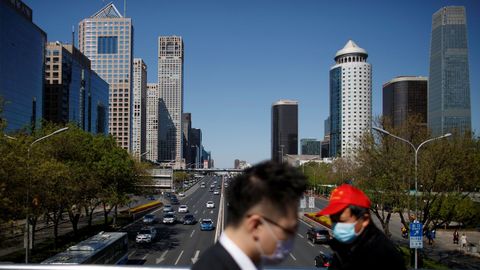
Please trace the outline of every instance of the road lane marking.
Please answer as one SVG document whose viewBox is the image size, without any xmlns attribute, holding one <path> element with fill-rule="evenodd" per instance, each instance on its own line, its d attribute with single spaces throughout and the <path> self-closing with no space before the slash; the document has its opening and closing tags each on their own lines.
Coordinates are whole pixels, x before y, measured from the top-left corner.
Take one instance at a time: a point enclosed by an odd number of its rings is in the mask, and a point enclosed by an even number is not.
<svg viewBox="0 0 480 270">
<path fill-rule="evenodd" d="M 296 261 L 297 259 L 292 255 L 294 254 L 290 253 L 291 258 Z"/>
<path fill-rule="evenodd" d="M 133 250 L 133 251 L 129 253 L 128 257 L 131 257 L 135 252 L 135 250 Z"/>
<path fill-rule="evenodd" d="M 301 238 L 304 238 L 304 236 L 299 233 L 296 234 Z"/>
<path fill-rule="evenodd" d="M 193 213 L 196 214 L 198 213 L 198 210 L 197 210 Z"/>
<path fill-rule="evenodd" d="M 198 260 L 199 252 L 201 251 L 197 250 L 196 251 L 195 255 L 191 260 L 194 265 Z"/>
<path fill-rule="evenodd" d="M 212 210 L 211 209 L 210 214 L 213 214 L 215 212 Z"/>
<path fill-rule="evenodd" d="M 177 265 L 180 259 L 183 254 L 184 251 L 182 250 L 180 254 L 175 263 L 175 265 Z"/>
<path fill-rule="evenodd" d="M 307 242 L 313 247 L 314 247 L 314 244 L 310 243 L 312 242 Z"/>
<path fill-rule="evenodd" d="M 203 210 L 202 214 L 205 214 L 205 210 Z"/>
<path fill-rule="evenodd" d="M 193 235 L 195 231 L 195 230 L 193 230 L 190 236 L 191 239 Z"/>
<path fill-rule="evenodd" d="M 156 259 L 156 264 L 158 264 L 166 259 L 165 258 L 165 257 L 168 252 L 168 250 L 167 250 L 163 253 L 162 253 L 161 257 Z"/>
<path fill-rule="evenodd" d="M 148 252 L 146 255 L 142 257 L 142 260 L 146 260 L 147 256 L 148 258 Z"/>
</svg>

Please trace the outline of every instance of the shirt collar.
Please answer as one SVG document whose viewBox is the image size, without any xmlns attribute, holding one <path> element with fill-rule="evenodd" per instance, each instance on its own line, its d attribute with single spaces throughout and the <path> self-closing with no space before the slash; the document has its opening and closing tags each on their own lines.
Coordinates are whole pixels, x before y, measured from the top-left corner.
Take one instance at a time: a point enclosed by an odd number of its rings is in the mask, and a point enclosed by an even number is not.
<svg viewBox="0 0 480 270">
<path fill-rule="evenodd" d="M 220 243 L 232 257 L 239 267 L 243 270 L 257 270 L 260 268 L 257 268 L 250 258 L 238 247 L 235 242 L 234 242 L 224 233 L 223 232 L 219 240 Z"/>
</svg>

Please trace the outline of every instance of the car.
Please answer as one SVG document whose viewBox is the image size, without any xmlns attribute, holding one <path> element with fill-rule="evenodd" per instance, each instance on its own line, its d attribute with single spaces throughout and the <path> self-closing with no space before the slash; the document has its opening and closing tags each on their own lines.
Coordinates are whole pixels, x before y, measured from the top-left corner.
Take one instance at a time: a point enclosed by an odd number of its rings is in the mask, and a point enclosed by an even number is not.
<svg viewBox="0 0 480 270">
<path fill-rule="evenodd" d="M 220 194 L 219 190 L 215 190 L 214 193 L 214 195 L 219 195 Z"/>
<path fill-rule="evenodd" d="M 215 187 L 215 184 L 211 184 L 210 187 L 213 188 Z"/>
<path fill-rule="evenodd" d="M 142 228 L 137 234 L 136 239 L 135 238 L 136 243 L 149 243 L 153 242 L 156 237 L 156 232 L 155 228 L 151 227 L 144 227 L 146 228 Z"/>
<path fill-rule="evenodd" d="M 215 206 L 214 202 L 212 201 L 207 201 L 206 206 L 208 208 L 214 208 Z"/>
<path fill-rule="evenodd" d="M 175 215 L 171 214 L 165 214 L 163 218 L 163 223 L 166 224 L 174 224 L 176 223 L 176 219 Z"/>
<path fill-rule="evenodd" d="M 178 209 L 178 213 L 186 213 L 190 210 L 188 210 L 188 206 L 186 205 L 180 205 Z"/>
<path fill-rule="evenodd" d="M 186 195 L 182 192 L 181 192 L 177 195 L 180 197 L 184 197 Z"/>
<path fill-rule="evenodd" d="M 155 221 L 155 215 L 151 214 L 146 214 L 143 218 L 143 223 L 148 224 L 153 224 Z"/>
<path fill-rule="evenodd" d="M 155 198 L 152 194 L 152 196 L 149 196 L 149 200 L 155 200 Z"/>
<path fill-rule="evenodd" d="M 175 200 L 171 200 L 171 204 L 174 205 L 179 205 L 179 201 L 176 199 Z"/>
<path fill-rule="evenodd" d="M 201 184 L 200 186 L 201 188 L 205 188 L 206 187 L 205 184 Z"/>
<path fill-rule="evenodd" d="M 183 220 L 183 224 L 186 225 L 192 225 L 196 223 L 196 220 L 194 216 L 190 214 L 188 214 L 184 216 Z"/>
<path fill-rule="evenodd" d="M 321 252 L 320 253 L 320 254 L 315 257 L 314 260 L 315 267 L 322 268 L 328 268 L 331 264 L 333 258 L 332 255 Z"/>
<path fill-rule="evenodd" d="M 164 205 L 163 210 L 164 213 L 171 212 L 173 209 L 172 205 Z"/>
<path fill-rule="evenodd" d="M 202 219 L 202 221 L 200 223 L 200 227 L 201 231 L 209 230 L 207 231 L 209 231 L 214 229 L 213 222 L 211 219 Z"/>
<path fill-rule="evenodd" d="M 330 234 L 328 230 L 316 227 L 312 227 L 307 231 L 306 238 L 307 236 L 307 240 L 309 240 L 313 243 L 325 243 L 331 239 Z"/>
</svg>

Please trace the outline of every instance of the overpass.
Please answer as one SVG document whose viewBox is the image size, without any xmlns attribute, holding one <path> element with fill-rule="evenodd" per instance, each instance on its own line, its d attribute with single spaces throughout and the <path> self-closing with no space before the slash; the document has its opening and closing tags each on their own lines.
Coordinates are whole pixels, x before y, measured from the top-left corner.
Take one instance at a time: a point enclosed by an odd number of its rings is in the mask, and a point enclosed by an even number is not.
<svg viewBox="0 0 480 270">
<path fill-rule="evenodd" d="M 203 173 L 214 172 L 226 172 L 239 173 L 243 172 L 243 169 L 222 168 L 205 168 L 207 169 L 201 168 L 187 168 L 183 169 L 173 169 L 176 171 L 195 172 Z"/>
</svg>

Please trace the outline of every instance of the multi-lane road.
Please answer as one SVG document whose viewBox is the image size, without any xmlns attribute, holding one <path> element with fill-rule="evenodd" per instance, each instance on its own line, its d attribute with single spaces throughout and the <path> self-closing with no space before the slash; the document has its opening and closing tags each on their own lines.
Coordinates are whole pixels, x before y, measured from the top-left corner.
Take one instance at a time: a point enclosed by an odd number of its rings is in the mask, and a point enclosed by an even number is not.
<svg viewBox="0 0 480 270">
<path fill-rule="evenodd" d="M 156 229 L 158 234 L 154 242 L 150 244 L 135 244 L 135 238 L 136 234 L 144 225 L 141 220 L 128 226 L 126 230 L 129 234 L 130 243 L 129 252 L 129 264 L 154 264 L 168 266 L 181 266 L 190 267 L 205 252 L 207 248 L 214 244 L 216 238 L 220 233 L 220 226 L 217 226 L 220 206 L 220 200 L 225 189 L 221 177 L 213 176 L 206 176 L 185 193 L 185 197 L 179 199 L 180 205 L 185 204 L 189 207 L 189 214 L 193 214 L 198 221 L 204 218 L 208 218 L 214 220 L 215 230 L 211 231 L 201 231 L 199 223 L 192 225 L 184 225 L 179 222 L 173 225 L 163 224 L 161 223 L 163 215 L 162 208 L 156 209 L 152 213 L 156 215 L 158 222 L 153 225 Z M 314 259 L 320 250 L 329 253 L 329 249 L 325 246 L 314 244 L 306 240 L 306 233 L 309 227 L 307 223 L 299 220 L 299 228 L 296 236 L 294 249 L 289 256 L 280 266 L 299 267 L 314 267 Z M 218 183 L 214 186 L 222 185 L 222 195 L 214 195 L 214 193 L 209 191 L 209 187 L 214 183 L 215 180 Z M 215 208 L 206 208 L 206 201 L 213 201 L 215 204 Z M 176 212 L 177 220 L 186 214 Z M 206 187 L 201 189 L 200 185 L 203 181 Z M 177 211 L 179 205 L 175 205 L 173 210 Z"/>
</svg>

